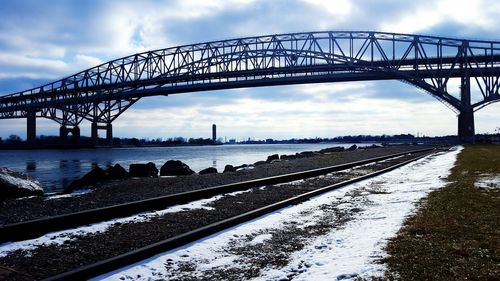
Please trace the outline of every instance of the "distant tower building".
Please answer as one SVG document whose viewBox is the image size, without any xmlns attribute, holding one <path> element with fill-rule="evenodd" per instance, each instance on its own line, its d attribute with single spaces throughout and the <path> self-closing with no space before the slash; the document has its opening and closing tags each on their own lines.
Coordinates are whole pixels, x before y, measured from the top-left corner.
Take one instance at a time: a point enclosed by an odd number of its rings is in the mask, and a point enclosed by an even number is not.
<svg viewBox="0 0 500 281">
<path fill-rule="evenodd" d="M 217 137 L 216 132 L 216 124 L 213 124 L 212 127 L 212 139 L 215 143 Z"/>
</svg>

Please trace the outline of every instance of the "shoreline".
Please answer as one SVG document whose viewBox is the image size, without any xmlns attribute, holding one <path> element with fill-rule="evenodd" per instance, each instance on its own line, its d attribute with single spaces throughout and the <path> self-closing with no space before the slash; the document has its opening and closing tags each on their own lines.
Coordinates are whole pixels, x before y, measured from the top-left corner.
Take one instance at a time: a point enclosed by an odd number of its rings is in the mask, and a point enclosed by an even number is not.
<svg viewBox="0 0 500 281">
<path fill-rule="evenodd" d="M 440 145 L 438 144 L 452 145 L 456 143 L 452 141 L 417 139 L 413 140 L 409 139 L 403 139 L 401 140 L 396 140 L 388 142 L 380 141 L 342 141 L 344 142 L 334 141 L 306 142 L 298 141 L 285 141 L 263 142 L 256 141 L 235 143 L 198 144 L 177 144 L 173 145 L 167 144 L 155 144 L 133 145 L 128 144 L 124 145 L 104 145 L 82 144 L 42 144 L 30 145 L 25 143 L 17 144 L 0 144 L 0 151 L 5 150 L 68 150 L 91 149 L 103 149 L 126 148 L 159 148 L 164 147 L 168 148 L 179 147 L 197 147 L 214 146 L 255 145 L 276 145 L 299 144 L 330 144 L 334 145 L 343 144 L 379 144 L 384 143 L 388 145 Z"/>
<path fill-rule="evenodd" d="M 193 171 L 198 172 L 209 167 L 217 168 L 219 172 L 223 171 L 226 165 L 240 166 L 244 164 L 250 164 L 260 161 L 265 161 L 268 156 L 272 154 L 288 155 L 308 151 L 316 151 L 334 146 L 342 146 L 346 148 L 353 144 L 330 144 L 322 143 L 320 144 L 289 144 L 201 146 L 157 147 L 133 147 L 68 150 L 0 150 L 0 167 L 7 167 L 16 171 L 24 173 L 39 180 L 45 192 L 53 194 L 63 192 L 65 188 L 69 186 L 71 182 L 83 176 L 97 166 L 104 169 L 117 164 L 128 170 L 130 164 L 154 162 L 158 169 L 169 160 L 179 160 L 188 165 Z M 358 146 L 370 146 L 374 143 L 358 144 Z"/>
<path fill-rule="evenodd" d="M 311 157 L 294 159 L 258 165 L 252 169 L 233 172 L 201 175 L 197 174 L 189 176 L 150 178 L 136 178 L 124 180 L 118 180 L 99 183 L 94 186 L 91 192 L 73 196 L 55 198 L 51 199 L 46 197 L 32 197 L 14 200 L 0 201 L 3 211 L 0 215 L 0 225 L 18 222 L 33 219 L 102 207 L 182 192 L 242 181 L 307 170 L 356 161 L 406 151 L 414 150 L 416 146 L 392 146 L 375 148 L 319 154 Z M 417 146 L 423 148 L 427 146 Z"/>
</svg>

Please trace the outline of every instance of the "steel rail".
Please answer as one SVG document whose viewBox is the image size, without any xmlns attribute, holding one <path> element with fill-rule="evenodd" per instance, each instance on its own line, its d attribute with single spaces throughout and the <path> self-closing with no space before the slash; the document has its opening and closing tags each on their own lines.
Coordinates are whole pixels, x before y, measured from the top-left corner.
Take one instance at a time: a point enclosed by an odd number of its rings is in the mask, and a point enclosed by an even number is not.
<svg viewBox="0 0 500 281">
<path fill-rule="evenodd" d="M 0 226 L 0 243 L 25 240 L 39 237 L 47 233 L 62 230 L 73 228 L 80 226 L 135 214 L 146 211 L 162 209 L 171 206 L 186 203 L 220 194 L 231 192 L 262 186 L 283 183 L 317 176 L 333 172 L 347 169 L 408 154 L 427 152 L 435 149 L 433 148 L 428 148 L 397 153 L 338 165 L 275 176 L 218 186 L 163 196 L 88 210 L 27 221 Z"/>
<path fill-rule="evenodd" d="M 374 177 L 393 170 L 432 154 L 431 150 L 422 150 L 421 152 L 429 152 L 417 157 L 394 165 L 372 173 L 331 185 L 287 199 L 217 222 L 155 243 L 93 264 L 84 266 L 79 268 L 44 279 L 44 281 L 71 280 L 84 280 L 107 273 L 122 267 L 128 266 L 151 257 L 157 254 L 174 249 L 237 225 L 259 217 L 274 211 L 309 200 L 311 198 L 330 191 L 364 180 Z"/>
</svg>

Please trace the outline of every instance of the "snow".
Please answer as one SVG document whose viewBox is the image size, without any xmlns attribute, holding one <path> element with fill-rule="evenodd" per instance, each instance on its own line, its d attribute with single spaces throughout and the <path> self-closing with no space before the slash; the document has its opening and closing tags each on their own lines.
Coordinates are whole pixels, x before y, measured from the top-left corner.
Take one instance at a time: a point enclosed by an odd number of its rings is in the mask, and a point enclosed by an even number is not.
<svg viewBox="0 0 500 281">
<path fill-rule="evenodd" d="M 255 168 L 253 165 L 247 165 L 249 166 L 245 166 L 237 169 L 236 171 L 246 171 L 251 170 Z"/>
<path fill-rule="evenodd" d="M 46 197 L 45 200 L 51 200 L 56 199 L 67 198 L 72 197 L 79 196 L 92 192 L 92 189 L 88 188 L 84 189 L 82 189 L 76 190 L 71 193 L 67 194 L 63 194 L 51 195 Z"/>
<path fill-rule="evenodd" d="M 257 236 L 249 242 L 252 245 L 261 244 L 267 240 L 270 240 L 272 238 L 272 234 L 262 234 Z"/>
<path fill-rule="evenodd" d="M 0 168 L 0 182 L 3 182 L 9 185 L 14 186 L 18 188 L 26 189 L 32 191 L 42 191 L 43 193 L 43 189 L 40 183 L 36 180 L 27 176 L 27 175 L 11 170 L 7 168 Z"/>
<path fill-rule="evenodd" d="M 283 229 L 291 224 L 303 228 L 321 223 L 327 211 L 318 206 L 334 206 L 338 209 L 350 212 L 356 208 L 361 209 L 353 218 L 339 228 L 333 228 L 326 234 L 308 240 L 305 247 L 291 254 L 288 265 L 281 267 L 263 267 L 257 280 L 289 280 L 290 276 L 295 280 L 353 280 L 359 277 L 381 276 L 386 268 L 375 261 L 386 255 L 383 249 L 388 239 L 394 236 L 400 228 L 405 218 L 415 211 L 415 203 L 431 191 L 446 185 L 443 179 L 448 176 L 458 153 L 463 148 L 459 147 L 449 152 L 429 156 L 385 174 L 320 195 L 300 204 L 288 207 L 170 251 L 162 253 L 143 261 L 98 277 L 92 280 L 132 280 L 168 279 L 168 277 L 202 279 L 211 279 L 209 275 L 213 270 L 252 268 L 248 261 L 230 249 L 236 247 L 257 245 L 263 248 L 278 230 Z M 183 264 L 194 268 L 194 270 L 182 271 Z"/>
<path fill-rule="evenodd" d="M 485 174 L 487 175 L 481 175 L 481 177 L 474 183 L 475 187 L 483 190 L 487 190 L 499 189 L 500 187 L 500 175 L 491 175 Z"/>
<path fill-rule="evenodd" d="M 304 183 L 306 181 L 303 179 L 299 179 L 301 180 L 297 180 L 289 182 L 287 182 L 273 185 L 275 186 L 279 186 L 294 185 L 300 185 Z M 320 176 L 318 177 L 322 177 L 324 176 Z"/>
<path fill-rule="evenodd" d="M 214 208 L 207 206 L 211 203 L 220 199 L 225 196 L 235 196 L 235 195 L 252 191 L 248 190 L 238 191 L 220 195 L 205 199 L 195 201 L 185 204 L 172 206 L 162 210 L 141 213 L 136 215 L 110 220 L 72 229 L 48 233 L 38 238 L 27 240 L 12 242 L 7 242 L 0 245 L 0 257 L 3 257 L 14 251 L 19 250 L 31 251 L 41 246 L 54 245 L 61 245 L 77 237 L 99 232 L 103 232 L 114 225 L 119 224 L 142 222 L 150 220 L 155 217 L 158 217 L 166 214 L 197 209 L 205 209 L 210 210 Z"/>
</svg>

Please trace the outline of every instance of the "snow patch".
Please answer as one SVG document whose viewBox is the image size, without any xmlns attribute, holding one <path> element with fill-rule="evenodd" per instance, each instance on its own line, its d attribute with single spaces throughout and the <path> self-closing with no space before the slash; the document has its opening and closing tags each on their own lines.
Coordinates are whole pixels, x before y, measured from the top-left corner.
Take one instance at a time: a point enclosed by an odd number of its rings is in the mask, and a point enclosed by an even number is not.
<svg viewBox="0 0 500 281">
<path fill-rule="evenodd" d="M 255 167 L 250 165 L 248 166 L 242 167 L 237 169 L 236 171 L 247 171 L 251 170 L 255 168 Z"/>
<path fill-rule="evenodd" d="M 79 196 L 92 192 L 92 189 L 88 188 L 84 189 L 80 189 L 76 190 L 71 193 L 67 194 L 60 194 L 48 196 L 44 199 L 47 200 L 51 200 L 55 199 L 68 198 L 72 197 Z"/>
<path fill-rule="evenodd" d="M 262 234 L 253 238 L 249 243 L 251 245 L 261 244 L 267 240 L 273 239 L 272 238 L 272 234 Z"/>
<path fill-rule="evenodd" d="M 477 188 L 489 191 L 490 190 L 499 189 L 500 187 L 500 175 L 486 175 L 476 180 L 475 184 L 474 184 L 476 188 Z"/>
<path fill-rule="evenodd" d="M 300 179 L 302 180 L 297 180 L 289 182 L 282 183 L 278 184 L 273 185 L 275 186 L 279 186 L 292 185 L 300 185 L 304 183 L 305 183 L 306 180 L 304 179 Z M 319 176 L 319 178 L 320 178 L 325 176 Z"/>
</svg>

